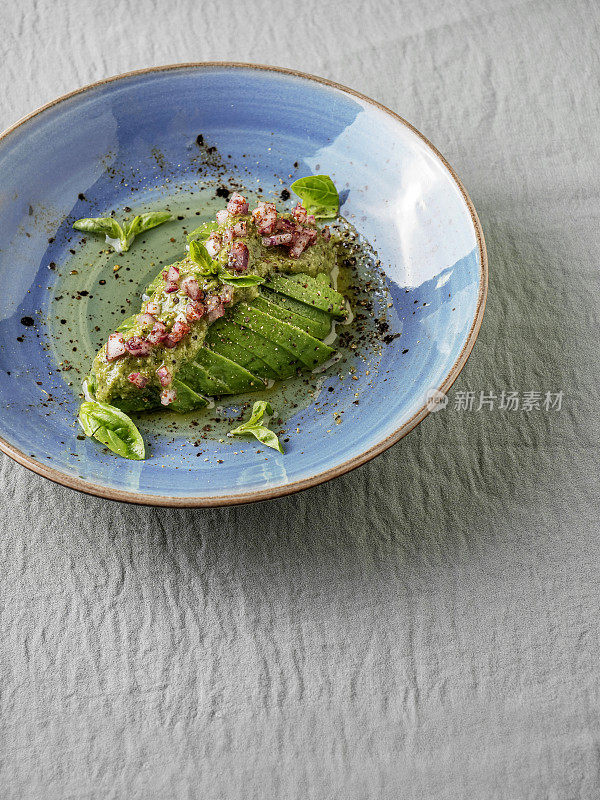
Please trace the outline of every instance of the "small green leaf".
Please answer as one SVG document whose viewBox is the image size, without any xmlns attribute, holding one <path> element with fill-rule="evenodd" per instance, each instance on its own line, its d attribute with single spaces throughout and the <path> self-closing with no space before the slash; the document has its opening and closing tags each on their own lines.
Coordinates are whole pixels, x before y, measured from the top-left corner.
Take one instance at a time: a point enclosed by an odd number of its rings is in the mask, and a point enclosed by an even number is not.
<svg viewBox="0 0 600 800">
<path fill-rule="evenodd" d="M 143 440 L 136 426 L 128 416 L 118 409 L 106 404 L 91 400 L 83 402 L 80 407 L 78 421 L 86 435 L 95 438 L 119 456 L 133 460 L 145 460 L 145 449 Z"/>
<path fill-rule="evenodd" d="M 82 381 L 82 390 L 86 401 L 94 401 L 94 395 L 95 389 L 94 382 L 91 375 L 89 375 Z"/>
<path fill-rule="evenodd" d="M 149 212 L 135 216 L 129 225 L 125 227 L 125 235 L 128 239 L 157 226 L 171 220 L 172 216 L 170 212 L 163 211 L 157 212 Z"/>
<path fill-rule="evenodd" d="M 336 188 L 331 178 L 326 175 L 316 175 L 297 179 L 291 186 L 292 191 L 300 197 L 308 213 L 318 218 L 332 218 L 337 216 L 339 212 L 339 196 Z"/>
<path fill-rule="evenodd" d="M 116 220 L 108 217 L 102 218 L 83 218 L 76 221 L 73 225 L 74 229 L 86 232 L 103 234 L 113 239 L 119 239 L 124 238 L 124 231 Z"/>
<path fill-rule="evenodd" d="M 253 406 L 252 414 L 249 420 L 230 432 L 231 435 L 251 435 L 267 446 L 278 451 L 283 454 L 283 450 L 276 434 L 267 427 L 261 424 L 265 415 L 269 417 L 274 413 L 268 401 L 256 401 Z"/>
<path fill-rule="evenodd" d="M 256 401 L 253 405 L 252 415 L 246 424 L 249 425 L 254 425 L 259 423 L 265 415 L 269 417 L 273 416 L 273 409 L 268 401 Z"/>
<path fill-rule="evenodd" d="M 73 224 L 73 228 L 87 232 L 105 234 L 106 242 L 112 246 L 116 252 L 125 252 L 139 233 L 150 229 L 171 219 L 171 212 L 148 212 L 141 215 L 135 216 L 131 223 L 122 227 L 117 221 L 110 217 L 96 218 L 85 218 L 78 220 Z"/>
<path fill-rule="evenodd" d="M 200 268 L 201 273 L 206 276 L 218 273 L 218 265 L 211 257 L 203 244 L 198 241 L 191 241 L 189 253 L 190 257 Z"/>
<path fill-rule="evenodd" d="M 233 285 L 240 288 L 247 287 L 256 286 L 264 283 L 264 278 L 258 275 L 250 274 L 233 274 L 225 270 L 221 270 L 218 274 L 219 279 L 225 283 Z"/>
<path fill-rule="evenodd" d="M 190 242 L 193 240 L 205 241 L 213 231 L 217 230 L 219 226 L 216 222 L 204 222 L 199 226 L 187 235 L 187 241 Z"/>
</svg>

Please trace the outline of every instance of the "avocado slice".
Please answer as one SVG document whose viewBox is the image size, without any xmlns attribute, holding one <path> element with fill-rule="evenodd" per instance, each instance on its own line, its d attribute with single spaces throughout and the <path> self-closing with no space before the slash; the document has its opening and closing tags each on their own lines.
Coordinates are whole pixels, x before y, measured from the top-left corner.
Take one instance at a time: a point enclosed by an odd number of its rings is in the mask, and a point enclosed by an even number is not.
<svg viewBox="0 0 600 800">
<path fill-rule="evenodd" d="M 346 313 L 344 297 L 327 285 L 326 281 L 320 281 L 307 275 L 301 274 L 283 276 L 279 274 L 273 276 L 266 286 L 276 291 L 327 312 L 335 317 L 343 317 Z"/>
<path fill-rule="evenodd" d="M 252 306 L 276 318 L 280 319 L 301 329 L 318 339 L 323 338 L 322 330 L 322 326 L 318 323 L 310 319 L 269 300 L 263 296 L 259 296 L 252 302 Z M 328 323 L 327 332 L 328 334 L 331 326 Z"/>
<path fill-rule="evenodd" d="M 224 323 L 219 328 L 219 335 L 234 342 L 250 352 L 256 357 L 264 360 L 273 371 L 278 379 L 284 379 L 294 374 L 297 368 L 297 362 L 285 348 L 281 347 L 250 329 L 241 327 L 229 319 L 224 319 L 215 324 Z"/>
<path fill-rule="evenodd" d="M 228 394 L 237 394 L 249 391 L 256 391 L 264 386 L 264 381 L 241 366 L 237 363 L 222 355 L 204 347 L 198 353 L 195 359 L 195 364 L 204 367 L 211 377 L 220 381 L 229 388 Z"/>
<path fill-rule="evenodd" d="M 330 358 L 334 350 L 300 329 L 274 317 L 246 303 L 241 303 L 233 310 L 232 319 L 240 325 L 262 335 L 272 342 L 288 351 L 294 359 L 297 359 L 308 368 L 313 368 Z"/>
<path fill-rule="evenodd" d="M 203 366 L 193 361 L 187 361 L 181 368 L 177 374 L 178 379 L 184 383 L 197 393 L 202 393 L 210 396 L 227 394 L 231 394 L 230 387 L 223 381 L 214 376 Z"/>
<path fill-rule="evenodd" d="M 211 350 L 237 363 L 253 374 L 265 380 L 275 380 L 279 374 L 263 359 L 241 345 L 238 340 L 242 329 L 224 320 L 219 320 L 210 327 L 205 343 Z"/>
<path fill-rule="evenodd" d="M 183 413 L 193 410 L 200 407 L 206 406 L 209 402 L 204 397 L 200 395 L 187 384 L 177 378 L 174 378 L 170 387 L 176 390 L 176 398 L 170 406 L 172 410 Z"/>
<path fill-rule="evenodd" d="M 312 329 L 307 328 L 305 323 L 304 328 L 307 332 L 319 339 L 325 338 L 331 330 L 331 315 L 327 312 L 290 297 L 261 286 L 259 289 L 260 296 L 269 302 L 291 312 L 304 319 L 308 318 Z"/>
</svg>

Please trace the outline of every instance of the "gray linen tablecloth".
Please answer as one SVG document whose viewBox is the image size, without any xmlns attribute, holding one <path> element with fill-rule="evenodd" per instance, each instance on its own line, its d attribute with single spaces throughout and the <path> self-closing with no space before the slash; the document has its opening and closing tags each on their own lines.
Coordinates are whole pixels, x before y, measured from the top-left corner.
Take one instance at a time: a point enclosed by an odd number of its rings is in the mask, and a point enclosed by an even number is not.
<svg viewBox="0 0 600 800">
<path fill-rule="evenodd" d="M 199 2 L 3 0 L 0 6 L 1 127 L 47 101 L 83 84 L 126 70 L 172 62 L 223 59 L 266 62 L 316 73 L 352 86 L 400 112 L 435 143 L 459 172 L 481 216 L 489 251 L 491 282 L 483 328 L 470 360 L 451 392 L 449 405 L 372 463 L 336 481 L 280 501 L 223 510 L 173 510 L 132 507 L 84 496 L 54 485 L 1 456 L 1 797 L 6 800 L 248 798 L 578 799 L 600 797 L 599 500 L 598 450 L 600 141 L 598 124 L 600 9 L 595 0 L 465 0 L 332 2 Z M 564 392 L 561 409 L 477 410 L 479 393 Z M 466 391 L 476 392 L 472 411 L 455 408 Z"/>
</svg>

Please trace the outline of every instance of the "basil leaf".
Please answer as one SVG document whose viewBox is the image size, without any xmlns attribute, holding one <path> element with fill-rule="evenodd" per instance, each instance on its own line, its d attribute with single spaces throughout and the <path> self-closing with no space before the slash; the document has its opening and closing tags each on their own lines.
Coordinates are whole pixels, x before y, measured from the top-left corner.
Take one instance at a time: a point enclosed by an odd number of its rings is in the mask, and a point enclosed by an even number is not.
<svg viewBox="0 0 600 800">
<path fill-rule="evenodd" d="M 103 234 L 113 239 L 120 239 L 124 238 L 124 234 L 123 230 L 117 221 L 108 217 L 103 218 L 83 218 L 78 220 L 73 224 L 73 228 L 80 231 Z"/>
<path fill-rule="evenodd" d="M 187 241 L 190 242 L 193 240 L 205 241 L 210 235 L 214 231 L 218 229 L 218 223 L 214 222 L 205 222 L 192 231 L 187 236 Z"/>
<path fill-rule="evenodd" d="M 241 288 L 246 287 L 256 286 L 263 283 L 265 279 L 258 275 L 250 274 L 232 274 L 225 270 L 221 270 L 217 276 L 225 283 L 233 285 Z"/>
<path fill-rule="evenodd" d="M 300 197 L 308 213 L 318 218 L 329 218 L 336 217 L 339 212 L 339 196 L 336 188 L 331 178 L 326 175 L 316 175 L 298 179 L 290 187 L 294 193 Z"/>
<path fill-rule="evenodd" d="M 214 262 L 205 247 L 201 242 L 195 240 L 190 242 L 190 248 L 189 253 L 190 257 L 200 268 L 201 274 L 206 275 L 216 274 L 218 271 L 218 264 Z"/>
<path fill-rule="evenodd" d="M 273 411 L 269 403 L 265 401 L 258 401 L 254 403 L 252 414 L 249 420 L 241 425 L 237 428 L 230 431 L 230 435 L 252 435 L 262 443 L 271 448 L 277 450 L 283 454 L 283 450 L 276 434 L 267 427 L 261 424 L 265 415 L 271 416 Z"/>
<path fill-rule="evenodd" d="M 134 237 L 141 233 L 171 220 L 172 216 L 170 212 L 163 211 L 157 212 L 149 212 L 135 216 L 129 225 L 125 227 L 125 235 L 130 244 Z"/>
<path fill-rule="evenodd" d="M 257 401 L 253 404 L 253 408 L 251 416 L 246 425 L 256 425 L 262 420 L 265 415 L 269 417 L 273 415 L 273 409 L 268 401 Z"/>
<path fill-rule="evenodd" d="M 92 378 L 89 374 L 82 382 L 82 390 L 86 401 L 94 401 L 94 396 L 95 386 Z"/>
<path fill-rule="evenodd" d="M 119 456 L 133 460 L 145 460 L 145 449 L 143 440 L 136 426 L 128 416 L 118 409 L 109 405 L 95 401 L 86 401 L 81 404 L 78 417 L 78 421 L 86 435 L 95 438 Z"/>
<path fill-rule="evenodd" d="M 166 212 L 149 212 L 135 216 L 131 223 L 122 227 L 117 221 L 110 217 L 98 218 L 85 218 L 78 220 L 73 224 L 73 228 L 87 232 L 105 234 L 107 243 L 111 245 L 116 252 L 125 252 L 139 233 L 150 229 L 171 219 L 171 213 Z"/>
</svg>

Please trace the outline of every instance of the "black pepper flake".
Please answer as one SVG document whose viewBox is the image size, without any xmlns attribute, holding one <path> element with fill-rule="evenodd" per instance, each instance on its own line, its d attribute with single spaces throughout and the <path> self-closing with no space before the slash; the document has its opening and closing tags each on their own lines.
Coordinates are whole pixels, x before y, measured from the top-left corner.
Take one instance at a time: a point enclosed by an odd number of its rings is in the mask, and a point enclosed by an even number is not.
<svg viewBox="0 0 600 800">
<path fill-rule="evenodd" d="M 99 282 L 100 285 L 104 285 L 106 284 L 106 280 L 102 279 Z"/>
<path fill-rule="evenodd" d="M 23 316 L 20 321 L 23 326 L 29 327 L 34 326 L 35 322 L 33 318 L 29 316 Z"/>
<path fill-rule="evenodd" d="M 216 191 L 216 196 L 225 199 L 229 198 L 230 194 L 230 191 L 224 187 L 218 187 Z"/>
<path fill-rule="evenodd" d="M 78 199 L 84 201 L 87 199 L 83 193 L 79 193 L 78 195 Z"/>
<path fill-rule="evenodd" d="M 198 135 L 196 138 L 196 144 L 199 146 L 203 145 L 204 141 L 203 135 L 202 134 L 198 134 Z"/>
<path fill-rule="evenodd" d="M 280 196 L 282 200 L 283 201 L 287 201 L 290 197 L 290 193 L 287 189 L 283 189 L 281 192 Z"/>
</svg>

